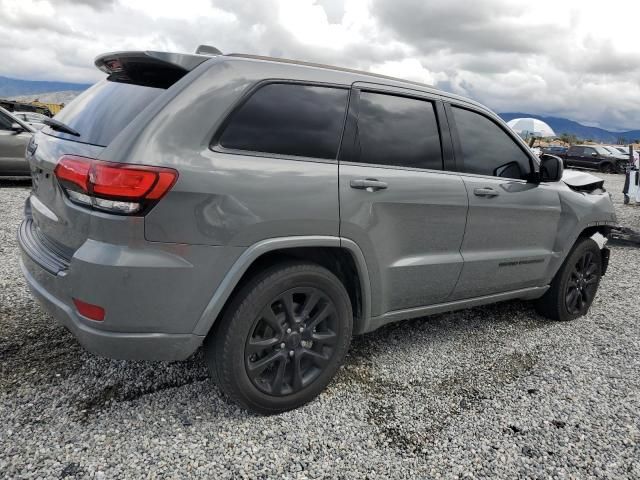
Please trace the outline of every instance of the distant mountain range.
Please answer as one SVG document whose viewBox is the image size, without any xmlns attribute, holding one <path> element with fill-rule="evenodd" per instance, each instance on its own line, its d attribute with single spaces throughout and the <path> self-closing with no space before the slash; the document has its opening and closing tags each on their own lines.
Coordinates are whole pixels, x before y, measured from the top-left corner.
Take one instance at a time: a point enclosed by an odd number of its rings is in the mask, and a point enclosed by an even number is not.
<svg viewBox="0 0 640 480">
<path fill-rule="evenodd" d="M 23 80 L 0 76 L 0 98 L 29 101 L 37 99 L 47 103 L 68 103 L 82 91 L 91 86 L 90 84 L 61 82 Z M 547 123 L 555 132 L 558 136 L 564 134 L 575 135 L 580 140 L 591 140 L 604 143 L 615 143 L 623 139 L 627 144 L 640 138 L 640 130 L 634 130 L 622 132 L 617 132 L 595 127 L 590 127 L 568 119 L 559 117 L 550 117 L 527 113 L 517 112 L 509 112 L 498 114 L 506 121 L 522 117 L 529 117 L 539 119 Z"/>
<path fill-rule="evenodd" d="M 14 100 L 26 102 L 31 102 L 37 100 L 44 103 L 67 104 L 82 92 L 78 90 L 69 90 L 65 91 L 62 91 L 16 96 L 10 98 Z"/>
<path fill-rule="evenodd" d="M 565 118 L 557 117 L 548 117 L 527 113 L 513 112 L 507 113 L 499 113 L 500 117 L 507 121 L 511 120 L 515 118 L 527 117 L 539 119 L 547 123 L 554 131 L 559 136 L 563 134 L 575 135 L 580 140 L 590 140 L 598 142 L 614 144 L 623 138 L 625 143 L 631 143 L 640 138 L 640 130 L 634 130 L 622 132 L 611 131 L 596 127 L 586 126 L 574 121 Z"/>
<path fill-rule="evenodd" d="M 44 93 L 54 92 L 69 91 L 79 92 L 84 90 L 90 86 L 89 84 L 62 82 L 40 81 L 33 81 L 17 79 L 0 76 L 0 98 L 11 99 L 20 96 L 26 96 L 30 97 Z"/>
</svg>

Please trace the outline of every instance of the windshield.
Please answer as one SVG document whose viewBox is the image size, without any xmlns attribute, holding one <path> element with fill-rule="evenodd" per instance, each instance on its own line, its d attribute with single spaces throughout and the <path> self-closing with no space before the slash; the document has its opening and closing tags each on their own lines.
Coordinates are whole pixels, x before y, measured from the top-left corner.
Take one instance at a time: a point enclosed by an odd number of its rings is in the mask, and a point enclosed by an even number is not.
<svg viewBox="0 0 640 480">
<path fill-rule="evenodd" d="M 593 147 L 599 154 L 609 156 L 613 154 L 605 147 L 603 146 L 593 146 Z"/>
<path fill-rule="evenodd" d="M 58 114 L 54 118 L 78 132 L 81 136 L 75 136 L 48 128 L 48 134 L 80 142 L 101 146 L 107 146 L 139 113 L 165 90 L 157 88 L 114 82 L 106 79 L 94 85 L 77 97 Z"/>
</svg>

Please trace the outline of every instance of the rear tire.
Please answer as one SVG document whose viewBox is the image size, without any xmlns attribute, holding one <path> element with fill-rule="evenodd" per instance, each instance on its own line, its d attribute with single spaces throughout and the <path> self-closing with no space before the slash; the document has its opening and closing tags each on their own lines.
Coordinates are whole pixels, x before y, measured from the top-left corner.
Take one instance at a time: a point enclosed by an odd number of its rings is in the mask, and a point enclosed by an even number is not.
<svg viewBox="0 0 640 480">
<path fill-rule="evenodd" d="M 615 169 L 616 170 L 613 164 L 609 163 L 605 163 L 601 165 L 600 170 L 603 173 L 612 174 L 610 173 L 615 173 Z"/>
<path fill-rule="evenodd" d="M 600 249 L 595 241 L 589 238 L 581 238 L 576 243 L 552 281 L 550 287 L 544 295 L 535 302 L 536 310 L 542 315 L 552 320 L 565 321 L 572 320 L 586 314 L 596 295 L 602 272 L 602 259 Z"/>
<path fill-rule="evenodd" d="M 211 375 L 226 396 L 246 409 L 261 414 L 275 414 L 299 407 L 315 398 L 329 383 L 341 365 L 349 347 L 353 328 L 352 308 L 349 296 L 340 280 L 328 270 L 315 264 L 298 262 L 288 262 L 268 268 L 251 279 L 234 297 L 219 324 L 205 342 L 205 355 Z"/>
</svg>

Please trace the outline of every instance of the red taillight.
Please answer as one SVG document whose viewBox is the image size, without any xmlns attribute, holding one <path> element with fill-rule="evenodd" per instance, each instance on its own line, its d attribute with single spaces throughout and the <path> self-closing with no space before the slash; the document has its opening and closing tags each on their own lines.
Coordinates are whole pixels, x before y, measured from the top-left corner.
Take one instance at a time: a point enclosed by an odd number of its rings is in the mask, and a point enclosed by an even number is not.
<svg viewBox="0 0 640 480">
<path fill-rule="evenodd" d="M 169 190 L 177 180 L 178 174 L 175 170 L 168 168 L 115 163 L 70 155 L 61 157 L 55 170 L 56 176 L 69 195 L 70 199 L 74 202 L 92 206 L 99 209 L 116 213 L 130 214 L 139 212 L 146 206 L 161 199 Z"/>
<path fill-rule="evenodd" d="M 73 302 L 76 307 L 77 311 L 83 316 L 95 321 L 103 321 L 105 316 L 105 310 L 100 306 L 84 302 L 73 297 Z"/>
<path fill-rule="evenodd" d="M 56 167 L 54 172 L 57 178 L 62 182 L 68 183 L 70 187 L 74 185 L 78 187 L 81 191 L 88 192 L 89 171 L 92 163 L 86 158 L 69 156 L 63 156 Z"/>
<path fill-rule="evenodd" d="M 158 175 L 155 171 L 138 169 L 124 168 L 96 162 L 90 176 L 90 181 L 93 188 L 93 193 L 104 198 L 110 198 L 114 197 L 131 199 L 136 198 L 144 198 L 156 182 Z"/>
</svg>

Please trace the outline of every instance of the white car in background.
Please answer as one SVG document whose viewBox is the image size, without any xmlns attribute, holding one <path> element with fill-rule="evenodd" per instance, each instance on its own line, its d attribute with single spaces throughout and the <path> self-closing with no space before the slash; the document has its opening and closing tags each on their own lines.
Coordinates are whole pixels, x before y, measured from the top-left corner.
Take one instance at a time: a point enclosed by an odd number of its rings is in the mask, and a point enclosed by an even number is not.
<svg viewBox="0 0 640 480">
<path fill-rule="evenodd" d="M 626 154 L 620 151 L 617 147 L 611 146 L 602 146 L 606 151 L 610 153 L 610 155 L 614 157 L 619 160 L 627 160 L 629 159 L 628 152 Z"/>
<path fill-rule="evenodd" d="M 14 116 L 27 123 L 37 130 L 42 129 L 45 125 L 43 121 L 49 117 L 42 114 L 36 112 L 22 111 L 17 112 L 12 112 Z"/>
<path fill-rule="evenodd" d="M 629 147 L 627 146 L 622 146 L 618 145 L 613 147 L 618 150 L 624 155 L 628 158 L 629 156 Z M 636 165 L 636 168 L 638 168 L 638 163 L 640 160 L 640 152 L 636 149 L 633 150 L 634 161 Z"/>
</svg>

